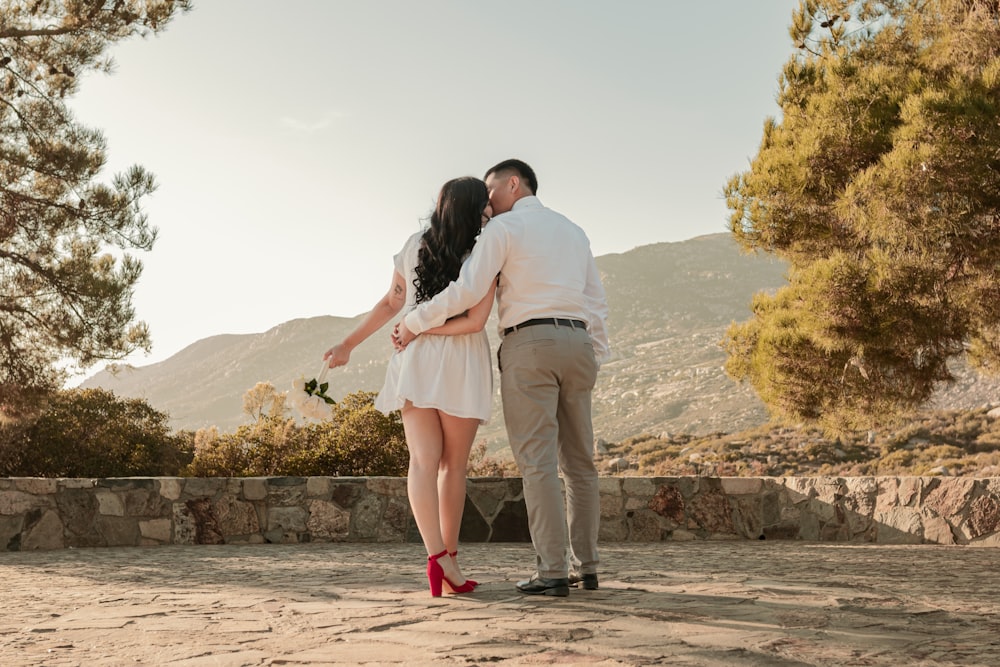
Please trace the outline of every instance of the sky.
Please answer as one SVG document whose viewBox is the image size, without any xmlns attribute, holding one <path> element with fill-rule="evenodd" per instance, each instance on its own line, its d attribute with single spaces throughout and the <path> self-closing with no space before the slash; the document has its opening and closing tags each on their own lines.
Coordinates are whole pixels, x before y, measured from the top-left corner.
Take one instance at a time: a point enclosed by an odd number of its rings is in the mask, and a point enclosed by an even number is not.
<svg viewBox="0 0 1000 667">
<path fill-rule="evenodd" d="M 195 0 L 194 10 L 177 16 L 161 35 L 128 40 L 113 47 L 114 72 L 86 74 L 70 105 L 81 122 L 104 131 L 109 159 L 102 181 L 138 163 L 154 174 L 159 187 L 143 206 L 159 237 L 152 252 L 138 254 L 145 267 L 133 297 L 137 318 L 150 326 L 154 349 L 127 360 L 138 367 L 161 361 L 200 339 L 220 334 L 259 333 L 292 319 L 326 315 L 351 317 L 367 312 L 390 287 L 395 252 L 426 222 L 442 183 L 457 176 L 482 176 L 492 164 L 513 157 L 527 161 L 538 174 L 540 201 L 569 217 L 587 231 L 595 256 L 726 231 L 728 212 L 721 190 L 731 175 L 746 170 L 759 145 L 765 118 L 777 115 L 778 74 L 794 50 L 787 32 L 797 0 L 682 2 L 663 0 L 366 0 Z"/>
</svg>

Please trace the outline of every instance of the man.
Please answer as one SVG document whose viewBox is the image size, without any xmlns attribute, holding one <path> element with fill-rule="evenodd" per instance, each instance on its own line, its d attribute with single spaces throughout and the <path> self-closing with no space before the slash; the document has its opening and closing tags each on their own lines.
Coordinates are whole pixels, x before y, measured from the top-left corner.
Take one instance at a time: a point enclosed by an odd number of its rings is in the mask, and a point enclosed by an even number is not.
<svg viewBox="0 0 1000 667">
<path fill-rule="evenodd" d="M 570 583 L 582 582 L 585 589 L 597 589 L 597 543 L 600 515 L 598 477 L 594 462 L 591 396 L 600 362 L 608 359 L 607 301 L 586 233 L 564 216 L 543 206 L 536 196 L 537 180 L 532 168 L 520 160 L 504 160 L 485 174 L 494 217 L 484 228 L 457 280 L 429 301 L 419 305 L 401 321 L 394 335 L 398 346 L 405 346 L 416 335 L 477 304 L 498 277 L 496 296 L 502 342 L 498 351 L 503 409 L 509 443 L 523 479 L 530 534 L 536 552 L 537 568 L 533 577 L 516 585 L 523 594 L 567 596 Z M 559 475 L 560 469 L 565 479 L 565 502 Z"/>
</svg>

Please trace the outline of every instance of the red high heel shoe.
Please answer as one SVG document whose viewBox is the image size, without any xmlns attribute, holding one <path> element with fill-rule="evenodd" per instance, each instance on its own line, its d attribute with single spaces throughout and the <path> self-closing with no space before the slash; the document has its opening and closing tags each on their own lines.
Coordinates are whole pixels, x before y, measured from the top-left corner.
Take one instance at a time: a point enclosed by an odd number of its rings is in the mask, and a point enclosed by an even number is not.
<svg viewBox="0 0 1000 667">
<path fill-rule="evenodd" d="M 441 565 L 437 562 L 439 558 L 449 555 L 447 549 L 436 555 L 428 556 L 427 575 L 432 597 L 440 597 L 442 593 L 443 583 L 447 583 L 451 593 L 465 593 L 472 592 L 475 586 L 471 584 L 467 581 L 461 585 L 457 585 L 451 582 L 445 575 Z"/>
<path fill-rule="evenodd" d="M 479 583 L 473 580 L 469 579 L 467 579 L 467 583 L 468 583 L 472 584 L 473 588 L 479 585 Z M 452 558 L 457 560 L 457 550 L 455 551 L 449 553 L 451 554 L 449 554 Z"/>
</svg>

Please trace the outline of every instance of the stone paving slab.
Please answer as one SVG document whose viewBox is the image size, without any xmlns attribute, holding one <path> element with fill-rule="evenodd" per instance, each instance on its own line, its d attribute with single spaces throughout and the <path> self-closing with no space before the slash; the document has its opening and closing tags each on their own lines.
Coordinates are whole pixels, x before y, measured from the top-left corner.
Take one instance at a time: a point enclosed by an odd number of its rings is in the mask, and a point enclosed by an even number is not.
<svg viewBox="0 0 1000 667">
<path fill-rule="evenodd" d="M 427 592 L 422 548 L 412 544 L 326 544 L 82 549 L 0 553 L 0 666 L 114 666 L 225 667 L 288 665 L 680 665 L 684 666 L 819 665 L 1000 665 L 1000 549 L 960 547 L 848 545 L 789 542 L 726 541 L 604 545 L 600 590 L 573 590 L 568 598 L 523 597 L 513 589 L 514 582 L 528 574 L 534 559 L 530 544 L 463 544 L 463 568 L 483 585 L 472 594 L 432 599 Z"/>
</svg>

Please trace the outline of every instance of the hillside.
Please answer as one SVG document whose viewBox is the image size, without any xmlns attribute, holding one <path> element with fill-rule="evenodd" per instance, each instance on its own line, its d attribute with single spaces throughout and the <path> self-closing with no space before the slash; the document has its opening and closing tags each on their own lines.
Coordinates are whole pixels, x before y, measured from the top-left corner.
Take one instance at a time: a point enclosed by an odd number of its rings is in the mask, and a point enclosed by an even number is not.
<svg viewBox="0 0 1000 667">
<path fill-rule="evenodd" d="M 715 234 L 675 243 L 659 243 L 596 258 L 610 302 L 609 332 L 614 357 L 601 368 L 594 396 L 595 437 L 614 443 L 643 434 L 667 438 L 674 434 L 701 436 L 719 432 L 734 433 L 759 426 L 767 421 L 767 411 L 749 388 L 735 384 L 723 371 L 725 356 L 718 344 L 731 321 L 747 319 L 752 294 L 784 285 L 784 264 L 771 258 L 743 255 L 728 234 Z M 175 429 L 196 429 L 213 425 L 229 431 L 245 420 L 241 412 L 243 393 L 264 380 L 283 390 L 299 375 L 313 376 L 320 370 L 322 353 L 355 326 L 360 318 L 327 317 L 290 320 L 260 334 L 220 335 L 199 340 L 163 362 L 110 373 L 104 370 L 82 383 L 84 387 L 104 387 L 122 396 L 140 397 L 169 414 Z M 377 391 L 381 386 L 389 354 L 388 335 L 390 324 L 356 349 L 348 366 L 330 373 L 331 395 L 337 398 L 360 390 Z M 934 408 L 975 408 L 1000 396 L 1000 383 L 982 380 L 959 369 L 960 381 L 937 396 Z M 497 389 L 493 420 L 479 431 L 491 452 L 506 447 Z M 498 344 L 495 321 L 488 326 L 494 351 Z"/>
</svg>

